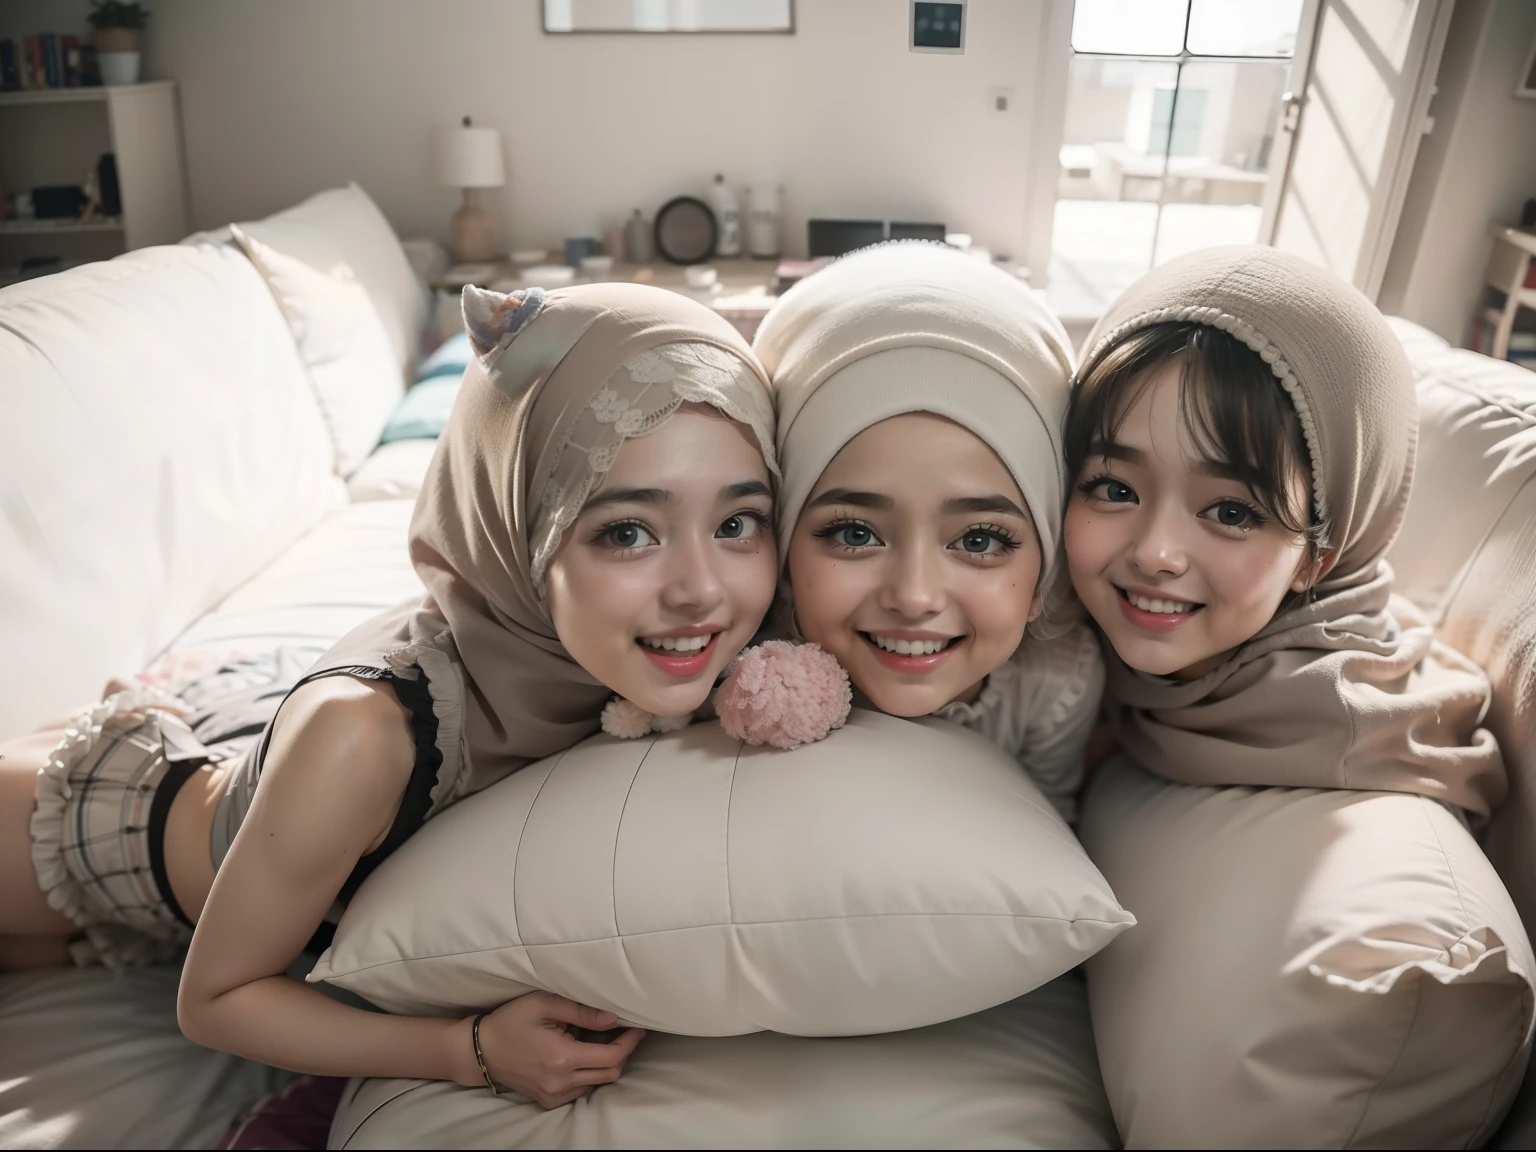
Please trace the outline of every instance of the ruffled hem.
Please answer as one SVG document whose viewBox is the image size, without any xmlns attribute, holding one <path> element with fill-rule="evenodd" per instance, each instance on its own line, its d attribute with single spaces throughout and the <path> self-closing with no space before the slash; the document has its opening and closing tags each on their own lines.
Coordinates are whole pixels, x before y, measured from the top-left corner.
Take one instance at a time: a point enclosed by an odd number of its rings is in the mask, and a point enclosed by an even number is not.
<svg viewBox="0 0 1536 1152">
<path fill-rule="evenodd" d="M 471 791 L 472 766 L 467 763 L 467 751 L 462 742 L 465 689 L 459 671 L 447 649 L 452 645 L 451 631 L 444 631 L 425 642 L 409 645 L 385 654 L 385 662 L 392 673 L 413 680 L 424 674 L 437 723 L 436 745 L 442 757 L 427 816 L 431 818 Z"/>
<path fill-rule="evenodd" d="M 66 866 L 63 843 L 67 815 L 74 792 L 70 774 L 101 735 L 104 726 L 115 717 L 161 711 L 180 716 L 183 710 L 174 698 L 150 685 L 122 690 L 74 718 L 39 774 L 30 828 L 32 861 L 38 882 L 49 905 L 81 928 L 84 937 L 71 943 L 68 951 L 78 967 L 101 964 L 113 970 L 170 961 L 186 947 L 184 939 L 161 939 L 114 921 L 92 905 L 89 891 Z"/>
</svg>

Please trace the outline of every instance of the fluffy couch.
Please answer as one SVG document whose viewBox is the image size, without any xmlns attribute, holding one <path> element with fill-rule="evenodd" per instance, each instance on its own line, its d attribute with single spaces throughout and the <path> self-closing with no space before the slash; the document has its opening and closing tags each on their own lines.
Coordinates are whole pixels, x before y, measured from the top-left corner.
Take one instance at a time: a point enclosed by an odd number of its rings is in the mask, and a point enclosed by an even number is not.
<svg viewBox="0 0 1536 1152">
<path fill-rule="evenodd" d="M 1536 377 L 1397 324 L 1419 376 L 1424 417 L 1420 472 L 1396 564 L 1403 589 L 1437 615 L 1444 635 L 1488 668 L 1497 686 L 1491 724 L 1511 760 L 1512 794 L 1485 837 L 1501 886 L 1461 826 L 1443 809 L 1397 813 L 1398 798 L 1177 788 L 1116 763 L 1099 778 L 1084 810 L 1083 836 L 1126 907 L 1191 938 L 1194 961 L 1168 976 L 1174 990 L 1149 1010 L 1131 930 L 1092 962 L 1093 1020 L 1082 973 L 1071 973 L 1018 1000 L 932 1028 L 845 1040 L 781 1036 L 651 1037 L 619 1085 L 553 1114 L 446 1086 L 371 1080 L 349 1090 L 331 1137 L 335 1146 L 938 1145 L 1059 1146 L 1309 1144 L 1527 1146 L 1536 1129 L 1519 1104 L 1495 1137 L 1527 1063 L 1531 1012 L 1529 947 L 1519 923 L 1536 915 Z M 0 734 L 16 735 L 95 696 L 107 678 L 190 653 L 324 647 L 350 626 L 416 590 L 402 542 L 430 443 L 403 439 L 369 452 L 411 377 L 431 310 L 425 286 L 375 206 L 357 188 L 333 190 L 273 218 L 0 290 L 0 626 L 11 669 L 0 697 Z M 207 1147 L 285 1075 L 190 1045 L 175 1030 L 175 971 L 150 969 L 121 978 L 95 970 L 0 977 L 0 1145 L 30 1147 Z M 1415 872 L 1402 903 L 1366 915 L 1308 904 L 1277 942 L 1240 930 L 1246 890 L 1198 910 L 1160 907 L 1179 869 L 1231 869 L 1253 837 L 1267 834 L 1292 850 L 1293 875 L 1260 894 L 1272 902 L 1295 896 L 1386 823 L 1389 833 L 1415 821 Z M 1298 1021 L 1320 1005 L 1342 1022 L 1326 1060 L 1274 1041 L 1276 1025 L 1225 999 L 1224 973 L 1241 962 L 1264 983 L 1283 969 Z M 1409 911 L 1459 900 L 1442 924 Z M 341 285 L 312 285 L 285 255 Z"/>
</svg>

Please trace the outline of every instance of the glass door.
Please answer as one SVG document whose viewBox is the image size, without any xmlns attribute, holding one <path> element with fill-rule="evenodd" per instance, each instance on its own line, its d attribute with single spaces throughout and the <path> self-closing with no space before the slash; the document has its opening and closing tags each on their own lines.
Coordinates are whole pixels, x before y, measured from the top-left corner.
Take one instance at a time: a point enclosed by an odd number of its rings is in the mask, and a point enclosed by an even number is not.
<svg viewBox="0 0 1536 1152">
<path fill-rule="evenodd" d="M 1304 0 L 1076 0 L 1071 37 L 1072 48 L 1047 293 L 1054 308 L 1066 317 L 1095 317 L 1132 282 L 1156 264 L 1201 247 L 1259 241 L 1265 191 Z"/>
</svg>

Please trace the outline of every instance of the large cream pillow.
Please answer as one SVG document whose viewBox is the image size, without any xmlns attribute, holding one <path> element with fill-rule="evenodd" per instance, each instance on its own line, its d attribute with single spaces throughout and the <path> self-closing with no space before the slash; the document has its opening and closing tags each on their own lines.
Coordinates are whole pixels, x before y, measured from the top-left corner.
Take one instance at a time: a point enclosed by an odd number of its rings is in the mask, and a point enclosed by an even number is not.
<svg viewBox="0 0 1536 1152">
<path fill-rule="evenodd" d="M 618 1082 L 599 1088 L 584 1099 L 547 1112 L 514 1092 L 501 1096 L 444 1082 L 368 1080 L 351 1084 L 335 1116 L 329 1147 L 346 1149 L 449 1148 L 473 1149 L 738 1148 L 1022 1148 L 1108 1149 L 1120 1147 L 1099 1077 L 1081 975 L 1072 972 L 1015 1001 L 959 1020 L 894 1034 L 834 1039 L 758 1034 L 720 1039 L 651 1034 L 639 1045 Z"/>
<path fill-rule="evenodd" d="M 1101 771 L 1085 800 L 1080 828 L 1085 844 L 1139 924 L 1089 962 L 1088 977 L 1094 1027 L 1107 1093 L 1127 1147 L 1287 1148 L 1476 1147 L 1486 1140 L 1507 1108 L 1526 1064 L 1532 1021 L 1532 948 L 1504 886 L 1458 817 L 1437 802 L 1406 794 L 1250 788 L 1196 788 L 1162 781 L 1120 758 Z"/>
<path fill-rule="evenodd" d="M 979 737 L 940 720 L 909 721 L 859 710 L 827 740 L 789 752 L 744 747 L 711 722 L 635 742 L 599 736 L 522 771 L 437 817 L 385 862 L 362 887 L 313 973 L 394 1012 L 461 1013 L 493 1007 L 531 990 L 542 989 L 615 1012 L 628 1022 L 684 1035 L 715 1036 L 769 1030 L 809 1036 L 887 1032 L 944 1021 L 1012 1000 L 1075 966 L 1133 923 L 1067 827 L 1016 763 Z"/>
<path fill-rule="evenodd" d="M 230 234 L 264 278 L 288 323 L 330 432 L 336 456 L 336 471 L 345 478 L 355 472 L 375 448 L 388 418 L 405 391 L 386 333 L 365 290 L 344 263 L 321 269 L 279 251 L 233 224 Z"/>
</svg>

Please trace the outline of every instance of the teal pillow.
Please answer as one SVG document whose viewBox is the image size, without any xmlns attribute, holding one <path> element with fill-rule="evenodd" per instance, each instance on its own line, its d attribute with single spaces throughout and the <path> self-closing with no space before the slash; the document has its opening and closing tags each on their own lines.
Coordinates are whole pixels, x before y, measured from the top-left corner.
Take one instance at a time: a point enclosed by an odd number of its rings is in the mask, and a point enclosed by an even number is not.
<svg viewBox="0 0 1536 1152">
<path fill-rule="evenodd" d="M 461 383 L 463 373 L 473 356 L 467 333 L 460 333 L 446 341 L 421 364 L 416 381 L 392 412 L 381 434 L 380 443 L 411 439 L 437 439 L 444 428 Z"/>
</svg>

